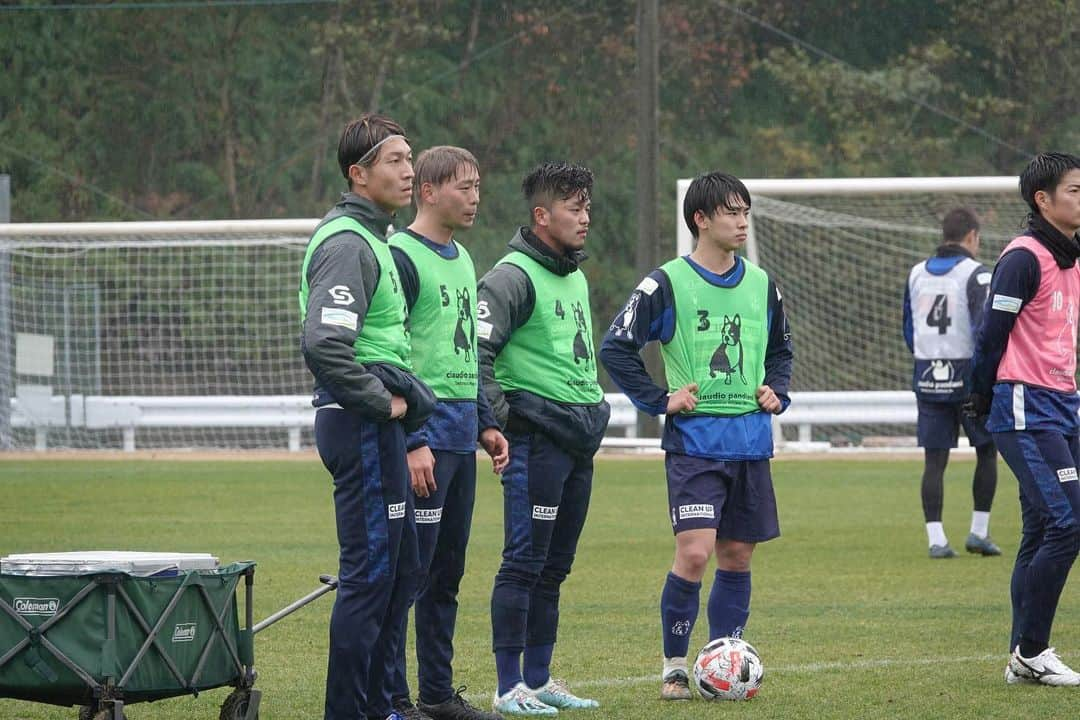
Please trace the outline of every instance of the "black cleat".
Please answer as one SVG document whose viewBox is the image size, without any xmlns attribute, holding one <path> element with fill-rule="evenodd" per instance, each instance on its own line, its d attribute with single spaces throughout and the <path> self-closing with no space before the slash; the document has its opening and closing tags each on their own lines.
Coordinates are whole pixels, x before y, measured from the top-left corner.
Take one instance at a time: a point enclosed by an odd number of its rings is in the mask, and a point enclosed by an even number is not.
<svg viewBox="0 0 1080 720">
<path fill-rule="evenodd" d="M 427 704 L 421 701 L 417 704 L 420 710 L 433 720 L 503 720 L 503 716 L 497 713 L 483 711 L 471 705 L 464 697 L 466 687 L 462 686 L 455 691 L 451 698 L 443 702 L 435 704 Z"/>
<path fill-rule="evenodd" d="M 433 720 L 430 716 L 413 704 L 409 698 L 405 697 L 403 698 L 396 698 L 392 700 L 392 705 L 395 713 L 400 716 L 403 720 Z"/>
</svg>

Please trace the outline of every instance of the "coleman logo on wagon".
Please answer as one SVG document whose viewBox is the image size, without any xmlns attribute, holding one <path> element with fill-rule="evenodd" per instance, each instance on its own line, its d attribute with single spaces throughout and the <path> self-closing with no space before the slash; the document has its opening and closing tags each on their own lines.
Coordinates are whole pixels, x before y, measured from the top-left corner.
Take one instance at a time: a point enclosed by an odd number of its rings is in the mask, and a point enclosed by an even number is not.
<svg viewBox="0 0 1080 720">
<path fill-rule="evenodd" d="M 27 598 L 14 598 L 14 609 L 19 614 L 27 616 L 52 616 L 56 614 L 60 607 L 60 600 L 57 598 Z"/>
<path fill-rule="evenodd" d="M 197 623 L 180 623 L 175 626 L 172 638 L 172 643 L 191 642 L 195 640 Z"/>
</svg>

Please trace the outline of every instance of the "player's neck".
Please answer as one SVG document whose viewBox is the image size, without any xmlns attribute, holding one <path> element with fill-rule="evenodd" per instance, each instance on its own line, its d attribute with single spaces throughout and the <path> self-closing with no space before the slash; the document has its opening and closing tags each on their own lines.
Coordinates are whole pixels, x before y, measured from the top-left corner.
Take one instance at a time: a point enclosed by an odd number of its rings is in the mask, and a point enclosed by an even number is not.
<svg viewBox="0 0 1080 720">
<path fill-rule="evenodd" d="M 1070 239 L 1077 233 L 1080 228 L 1074 227 L 1068 224 L 1063 223 L 1042 216 L 1043 220 L 1049 225 L 1060 232 L 1065 237 Z"/>
<path fill-rule="evenodd" d="M 734 251 L 711 246 L 700 242 L 698 247 L 690 254 L 690 258 L 696 263 L 707 270 L 715 274 L 720 275 L 730 270 L 735 265 L 735 256 Z"/>
<path fill-rule="evenodd" d="M 447 245 L 453 240 L 453 230 L 430 216 L 420 213 L 416 218 L 408 227 L 414 232 L 421 235 L 431 241 L 443 245 Z"/>
</svg>

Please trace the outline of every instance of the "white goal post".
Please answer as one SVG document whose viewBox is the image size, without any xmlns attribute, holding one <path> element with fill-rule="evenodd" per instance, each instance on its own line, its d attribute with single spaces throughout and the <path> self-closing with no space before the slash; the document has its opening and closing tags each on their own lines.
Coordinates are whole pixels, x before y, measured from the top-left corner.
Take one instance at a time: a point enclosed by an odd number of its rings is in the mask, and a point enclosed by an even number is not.
<svg viewBox="0 0 1080 720">
<path fill-rule="evenodd" d="M 977 176 L 969 177 L 762 179 L 744 180 L 751 194 L 752 210 L 745 256 L 768 271 L 782 290 L 796 354 L 791 390 L 796 393 L 812 393 L 823 422 L 814 422 L 813 440 L 860 444 L 869 436 L 913 435 L 914 402 L 909 392 L 910 409 L 905 411 L 894 401 L 910 388 L 911 359 L 902 336 L 902 297 L 910 266 L 932 254 L 941 240 L 941 219 L 949 209 L 962 206 L 974 210 L 980 219 L 981 261 L 991 267 L 1004 245 L 1022 229 L 1028 209 L 1020 197 L 1017 176 Z M 677 181 L 676 234 L 679 255 L 691 252 L 693 240 L 683 218 L 683 202 L 691 179 Z M 858 401 L 869 393 L 894 393 L 888 408 Z M 811 440 L 810 426 L 799 420 L 800 431 L 783 433 L 788 440 Z M 846 408 L 856 409 L 861 422 L 841 422 Z"/>
</svg>

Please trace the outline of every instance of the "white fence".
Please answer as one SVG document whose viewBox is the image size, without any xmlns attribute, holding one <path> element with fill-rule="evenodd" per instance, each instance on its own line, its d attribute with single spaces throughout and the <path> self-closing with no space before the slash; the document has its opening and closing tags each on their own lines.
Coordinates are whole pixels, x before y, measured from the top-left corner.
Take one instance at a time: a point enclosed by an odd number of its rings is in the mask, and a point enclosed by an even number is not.
<svg viewBox="0 0 1080 720">
<path fill-rule="evenodd" d="M 312 426 L 315 412 L 308 395 L 163 397 L 52 395 L 47 387 L 33 392 L 22 391 L 12 402 L 12 425 L 16 428 L 33 428 L 36 450 L 47 449 L 49 430 L 66 427 L 93 430 L 121 429 L 124 451 L 135 451 L 136 433 L 140 428 L 283 428 L 289 451 L 299 451 L 301 447 L 301 430 Z M 915 424 L 917 413 L 914 395 L 909 391 L 866 391 L 862 392 L 792 392 L 792 406 L 775 420 L 781 428 L 788 425 L 798 427 L 798 446 L 810 449 L 813 425 L 882 425 Z M 622 430 L 624 437 L 605 436 L 603 447 L 643 449 L 659 447 L 659 438 L 636 438 L 637 411 L 624 395 L 612 393 L 605 396 L 612 408 L 609 430 Z"/>
</svg>

